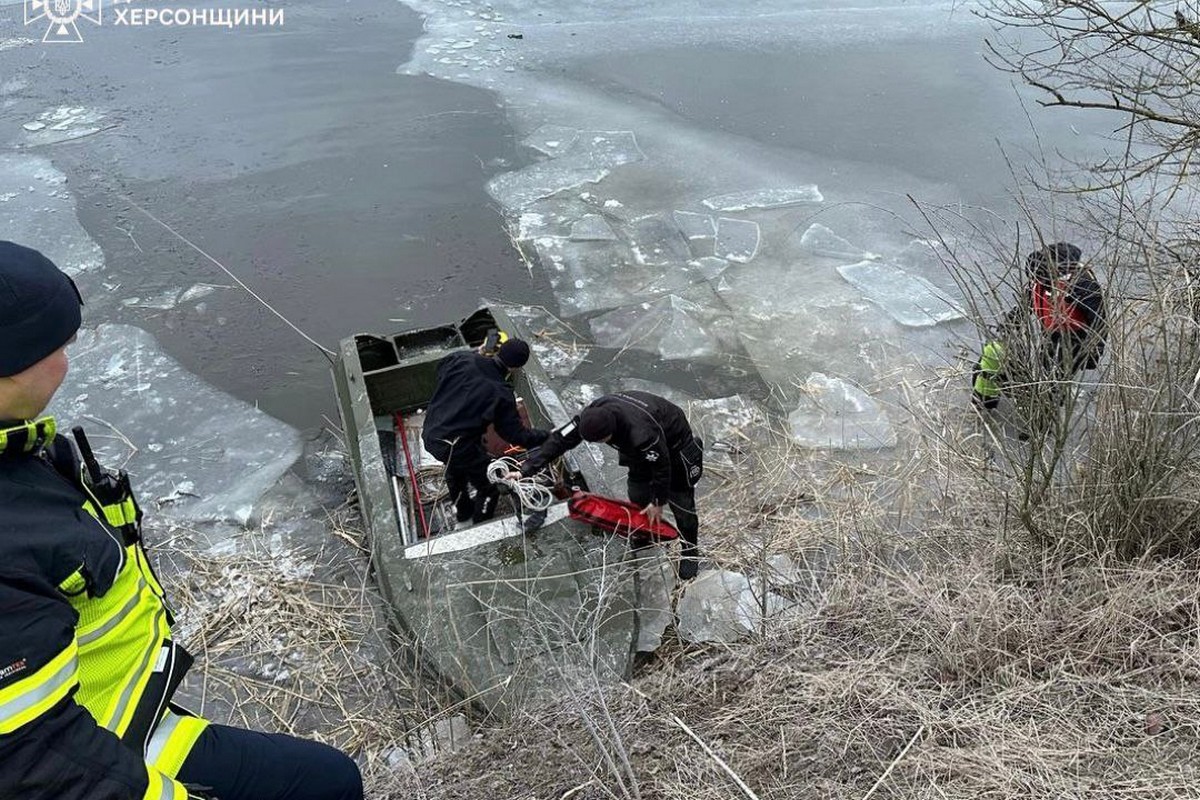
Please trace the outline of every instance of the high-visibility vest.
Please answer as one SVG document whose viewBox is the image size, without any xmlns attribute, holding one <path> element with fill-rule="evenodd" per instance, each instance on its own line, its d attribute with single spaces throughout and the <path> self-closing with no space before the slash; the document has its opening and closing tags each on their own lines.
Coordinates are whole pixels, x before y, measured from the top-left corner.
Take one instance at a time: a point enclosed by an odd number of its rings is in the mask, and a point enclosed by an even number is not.
<svg viewBox="0 0 1200 800">
<path fill-rule="evenodd" d="M 111 584 L 96 596 L 90 591 L 84 563 L 57 586 L 77 615 L 73 640 L 41 667 L 0 689 L 0 734 L 10 734 L 48 712 L 74 691 L 74 701 L 87 710 L 96 721 L 144 758 L 149 784 L 144 800 L 187 800 L 187 790 L 174 778 L 208 722 L 185 715 L 167 705 L 191 659 L 171 638 L 172 615 L 138 535 L 133 534 L 139 514 L 132 494 L 105 505 L 89 494 L 85 480 L 71 481 L 81 492 L 80 502 L 96 527 L 95 538 L 89 543 L 116 572 Z M 27 430 L 6 429 L 0 448 L 17 446 L 29 453 L 31 441 L 54 439 L 53 419 L 46 418 L 27 424 Z M 16 620 L 0 620 L 0 624 L 15 624 Z M 82 534 L 92 533 L 81 522 Z"/>
<path fill-rule="evenodd" d="M 1003 344 L 998 341 L 990 341 L 983 347 L 975 374 L 973 386 L 975 392 L 980 396 L 987 399 L 999 397 L 1001 393 L 1000 378 L 1004 368 L 1005 350 Z"/>
</svg>

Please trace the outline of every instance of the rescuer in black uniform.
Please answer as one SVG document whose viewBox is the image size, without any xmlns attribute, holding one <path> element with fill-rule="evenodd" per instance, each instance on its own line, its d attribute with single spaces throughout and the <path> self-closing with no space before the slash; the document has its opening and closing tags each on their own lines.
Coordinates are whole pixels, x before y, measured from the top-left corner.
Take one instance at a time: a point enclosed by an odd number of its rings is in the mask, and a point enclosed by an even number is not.
<svg viewBox="0 0 1200 800">
<path fill-rule="evenodd" d="M 629 499 L 639 505 L 652 520 L 661 519 L 663 510 L 669 503 L 683 541 L 678 577 L 685 580 L 694 578 L 698 569 L 698 524 L 694 487 L 703 475 L 703 450 L 682 409 L 664 398 L 647 392 L 630 391 L 601 396 L 583 409 L 572 421 L 552 432 L 548 440 L 523 463 L 522 474 L 528 477 L 583 441 L 606 443 L 618 450 L 620 465 L 628 467 L 627 488 Z"/>
<path fill-rule="evenodd" d="M 438 383 L 428 406 L 422 436 L 426 450 L 446 466 L 445 479 L 460 523 L 470 520 L 477 523 L 494 517 L 499 494 L 497 487 L 488 480 L 486 472 L 490 459 L 483 445 L 483 437 L 490 424 L 507 443 L 529 449 L 540 445 L 549 435 L 546 431 L 524 427 L 517 408 L 514 391 L 505 379 L 528 362 L 531 350 L 525 341 L 513 338 L 503 342 L 493 357 L 470 351 L 460 351 L 446 356 L 438 365 Z M 469 495 L 468 484 L 477 491 L 474 501 Z"/>
<path fill-rule="evenodd" d="M 191 796 L 226 800 L 363 800 L 362 780 L 354 761 L 332 747 L 283 735 L 258 733 L 210 723 L 169 702 L 192 660 L 172 634 L 173 617 L 140 537 L 142 516 L 125 473 L 109 474 L 85 450 L 83 465 L 69 440 L 56 434 L 56 421 L 42 413 L 67 375 L 66 349 L 81 324 L 81 298 L 71 279 L 38 251 L 0 240 L 0 798 L 19 800 L 185 800 Z"/>
</svg>

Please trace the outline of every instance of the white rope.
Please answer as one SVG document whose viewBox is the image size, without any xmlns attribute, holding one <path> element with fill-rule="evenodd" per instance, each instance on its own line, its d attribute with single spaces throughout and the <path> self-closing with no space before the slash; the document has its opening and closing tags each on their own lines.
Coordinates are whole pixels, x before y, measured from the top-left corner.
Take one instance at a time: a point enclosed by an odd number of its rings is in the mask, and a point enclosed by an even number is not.
<svg viewBox="0 0 1200 800">
<path fill-rule="evenodd" d="M 546 510 L 554 503 L 556 498 L 550 488 L 540 483 L 534 478 L 522 478 L 515 480 L 508 478 L 509 473 L 521 471 L 519 463 L 511 458 L 503 457 L 492 462 L 487 469 L 487 476 L 490 482 L 508 487 L 518 498 L 524 507 L 534 511 Z"/>
</svg>

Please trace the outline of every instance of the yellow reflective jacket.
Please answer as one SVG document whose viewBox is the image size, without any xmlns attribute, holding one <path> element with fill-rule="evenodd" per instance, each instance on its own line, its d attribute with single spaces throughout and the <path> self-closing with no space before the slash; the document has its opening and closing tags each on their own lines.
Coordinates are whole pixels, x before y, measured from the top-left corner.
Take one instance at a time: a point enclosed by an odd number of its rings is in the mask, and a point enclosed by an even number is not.
<svg viewBox="0 0 1200 800">
<path fill-rule="evenodd" d="M 55 435 L 51 418 L 0 429 L 0 796 L 38 800 L 185 800 L 187 790 L 173 778 L 207 723 L 168 705 L 192 658 L 171 637 L 172 615 L 140 539 L 139 512 L 131 493 L 101 500 L 90 486 L 68 441 Z"/>
</svg>

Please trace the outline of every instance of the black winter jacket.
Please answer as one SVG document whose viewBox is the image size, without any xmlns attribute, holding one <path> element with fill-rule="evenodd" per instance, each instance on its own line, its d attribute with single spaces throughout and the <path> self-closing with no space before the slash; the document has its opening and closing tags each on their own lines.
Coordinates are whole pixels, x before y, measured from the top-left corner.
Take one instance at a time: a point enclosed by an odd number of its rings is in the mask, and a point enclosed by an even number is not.
<svg viewBox="0 0 1200 800">
<path fill-rule="evenodd" d="M 78 615 L 58 586 L 81 567 L 90 594 L 102 595 L 112 584 L 125 559 L 120 533 L 84 512 L 82 492 L 41 453 L 0 454 L 0 690 L 36 671 L 73 643 Z M 0 797 L 34 800 L 141 800 L 148 784 L 144 757 L 97 723 L 90 713 L 69 697 L 12 733 L 0 736 Z M 54 444 L 59 453 L 70 452 L 69 442 L 59 436 Z M 71 466 L 61 467 L 70 476 Z"/>
<path fill-rule="evenodd" d="M 464 447 L 478 447 L 489 425 L 494 425 L 498 434 L 511 444 L 531 449 L 542 443 L 549 434 L 545 431 L 525 428 L 521 422 L 512 388 L 505 382 L 506 368 L 496 360 L 471 351 L 461 351 L 446 356 L 438 365 L 438 383 L 427 409 L 423 432 L 423 440 L 428 451 L 439 458 L 460 444 Z"/>
<path fill-rule="evenodd" d="M 683 410 L 664 398 L 647 392 L 630 391 L 602 396 L 587 406 L 609 408 L 616 417 L 617 427 L 609 444 L 619 451 L 619 464 L 629 467 L 633 479 L 649 476 L 655 504 L 666 505 L 671 489 L 686 486 L 686 471 L 679 458 L 680 451 L 694 440 L 693 432 Z M 531 475 L 583 441 L 578 429 L 579 417 L 577 414 L 571 421 L 552 432 L 548 440 L 527 459 L 522 469 L 524 474 Z"/>
</svg>

